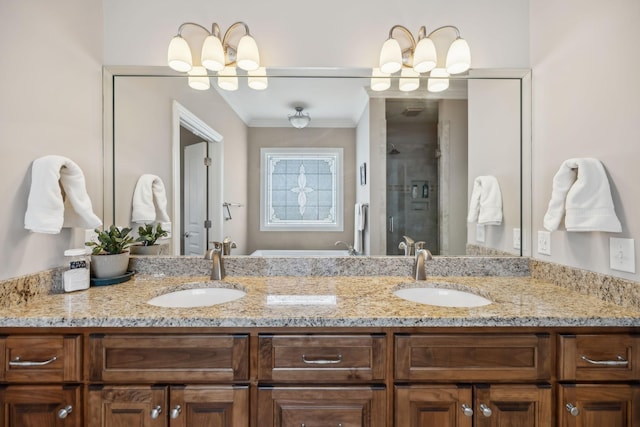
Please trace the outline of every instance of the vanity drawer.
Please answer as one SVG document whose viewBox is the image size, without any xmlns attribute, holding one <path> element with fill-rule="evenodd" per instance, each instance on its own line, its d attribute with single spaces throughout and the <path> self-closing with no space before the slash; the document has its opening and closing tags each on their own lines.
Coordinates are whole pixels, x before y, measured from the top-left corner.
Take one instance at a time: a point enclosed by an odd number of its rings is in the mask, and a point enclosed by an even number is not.
<svg viewBox="0 0 640 427">
<path fill-rule="evenodd" d="M 82 375 L 82 355 L 81 336 L 75 335 L 17 335 L 0 338 L 2 364 L 1 381 L 12 382 L 43 383 L 58 382 L 74 382 L 81 381 Z"/>
<path fill-rule="evenodd" d="M 316 382 L 345 381 L 352 382 L 385 380 L 385 334 L 363 335 L 334 335 L 314 334 L 312 335 L 259 335 L 259 379 L 265 381 L 295 381 Z"/>
<path fill-rule="evenodd" d="M 435 381 L 490 381 L 494 382 L 509 381 L 549 380 L 551 376 L 551 360 L 550 336 L 546 334 L 423 334 L 418 335 L 395 335 L 395 379 L 406 381 L 422 380 Z"/>
<path fill-rule="evenodd" d="M 602 380 L 606 381 L 615 380 L 640 380 L 640 337 L 626 334 L 581 334 L 577 335 L 559 335 L 558 354 L 559 365 L 558 379 L 563 380 L 570 380 L 579 381 L 584 380 L 595 381 Z"/>
<path fill-rule="evenodd" d="M 115 382 L 125 382 L 129 381 L 142 382 L 222 382 L 246 381 L 249 377 L 249 338 L 247 334 L 233 335 L 217 335 L 203 334 L 181 335 L 92 335 L 89 342 L 90 360 L 90 381 Z"/>
</svg>

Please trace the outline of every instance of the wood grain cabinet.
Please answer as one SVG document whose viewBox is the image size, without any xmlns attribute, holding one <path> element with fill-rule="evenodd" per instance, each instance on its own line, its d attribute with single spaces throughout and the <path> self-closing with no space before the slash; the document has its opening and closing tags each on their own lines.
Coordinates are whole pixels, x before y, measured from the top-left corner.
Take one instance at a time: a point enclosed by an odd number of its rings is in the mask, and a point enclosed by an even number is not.
<svg viewBox="0 0 640 427">
<path fill-rule="evenodd" d="M 59 335 L 55 334 L 23 335 L 0 336 L 0 383 L 0 421 L 4 427 L 38 427 L 61 426 L 81 427 L 83 423 L 82 388 L 82 337 L 78 335 Z"/>
<path fill-rule="evenodd" d="M 558 338 L 558 379 L 560 383 L 558 397 L 558 426 L 563 427 L 621 427 L 640 426 L 640 356 L 640 336 L 627 334 L 560 334 Z"/>
</svg>

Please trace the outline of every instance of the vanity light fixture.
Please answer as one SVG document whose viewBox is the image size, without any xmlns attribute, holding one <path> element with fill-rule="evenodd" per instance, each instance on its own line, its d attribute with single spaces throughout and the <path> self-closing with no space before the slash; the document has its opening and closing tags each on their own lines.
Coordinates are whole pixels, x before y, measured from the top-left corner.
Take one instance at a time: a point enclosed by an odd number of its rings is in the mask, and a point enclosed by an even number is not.
<svg viewBox="0 0 640 427">
<path fill-rule="evenodd" d="M 181 24 L 178 30 L 178 34 L 171 40 L 168 50 L 168 65 L 173 69 L 179 72 L 185 72 L 189 74 L 189 86 L 198 90 L 207 90 L 210 86 L 207 69 L 218 74 L 218 86 L 226 90 L 237 90 L 238 86 L 237 67 L 247 72 L 247 79 L 249 87 L 258 90 L 265 90 L 268 85 L 265 68 L 260 66 L 260 56 L 256 41 L 250 34 L 249 27 L 243 22 L 233 23 L 222 37 L 220 29 L 217 23 L 213 23 L 211 31 L 196 23 L 188 22 Z M 183 31 L 188 27 L 202 30 L 204 38 L 190 37 L 189 42 L 183 35 Z M 231 44 L 232 34 L 238 32 L 235 30 L 244 30 L 244 35 L 241 36 L 236 45 Z M 192 50 L 201 46 L 200 52 L 192 52 Z"/>
<path fill-rule="evenodd" d="M 448 25 L 437 28 L 427 35 L 425 26 L 420 27 L 417 40 L 407 28 L 401 25 L 394 25 L 389 32 L 389 36 L 381 48 L 378 67 L 372 69 L 371 88 L 374 92 L 389 89 L 391 75 L 400 71 L 399 88 L 403 91 L 410 91 L 418 89 L 420 73 L 429 73 L 428 91 L 442 91 L 448 88 L 450 75 L 462 73 L 470 68 L 471 58 L 469 46 L 465 40 L 460 37 L 460 33 L 457 27 Z M 449 46 L 444 64 L 440 65 L 438 58 L 437 49 L 432 37 L 436 33 L 447 29 L 455 31 L 455 39 Z M 399 39 L 394 37 L 394 32 L 403 34 L 409 42 L 409 47 L 403 49 L 400 44 Z M 436 80 L 432 85 L 431 80 Z"/>
<path fill-rule="evenodd" d="M 309 124 L 311 120 L 309 114 L 303 112 L 303 107 L 297 106 L 299 107 L 295 107 L 296 113 L 288 116 L 288 120 L 293 127 L 299 129 L 305 128 Z"/>
</svg>

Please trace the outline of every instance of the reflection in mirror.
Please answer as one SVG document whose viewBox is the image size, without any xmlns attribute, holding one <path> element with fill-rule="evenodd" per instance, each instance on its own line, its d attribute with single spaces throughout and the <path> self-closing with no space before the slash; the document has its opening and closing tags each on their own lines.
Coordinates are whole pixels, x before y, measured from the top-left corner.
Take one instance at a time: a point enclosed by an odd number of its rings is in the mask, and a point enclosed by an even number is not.
<svg viewBox="0 0 640 427">
<path fill-rule="evenodd" d="M 408 241 L 404 236 L 440 255 L 521 255 L 516 239 L 524 224 L 523 185 L 527 172 L 520 167 L 529 160 L 521 157 L 521 142 L 529 130 L 522 128 L 522 76 L 486 76 L 453 80 L 449 90 L 434 95 L 423 89 L 408 93 L 396 91 L 376 92 L 369 91 L 370 78 L 358 72 L 320 77 L 299 72 L 271 76 L 267 90 L 226 92 L 221 90 L 196 91 L 188 87 L 185 78 L 172 75 L 163 67 L 147 67 L 141 72 L 113 70 L 109 82 L 113 109 L 105 107 L 106 143 L 112 142 L 106 158 L 106 181 L 114 185 L 104 206 L 111 206 L 114 224 L 131 224 L 131 199 L 137 178 L 146 173 L 157 175 L 164 181 L 171 210 L 171 253 L 200 255 L 214 242 L 229 236 L 236 244 L 233 254 L 244 255 L 266 250 L 336 250 L 335 241 L 347 242 L 366 255 L 400 255 L 406 253 L 399 243 Z M 260 231 L 260 152 L 261 148 L 343 148 L 342 168 L 344 224 L 343 231 Z M 478 177 L 494 176 L 499 188 L 499 209 L 487 197 L 478 197 L 478 216 L 469 222 L 473 189 Z M 294 129 L 286 118 L 302 106 L 312 119 L 305 129 Z M 501 219 L 486 224 L 481 210 L 500 209 Z M 300 186 L 298 181 L 292 188 L 307 188 L 304 194 L 315 198 L 313 186 Z M 356 212 L 366 215 L 362 228 L 357 226 L 362 220 Z M 316 179 L 305 171 L 305 181 Z"/>
</svg>

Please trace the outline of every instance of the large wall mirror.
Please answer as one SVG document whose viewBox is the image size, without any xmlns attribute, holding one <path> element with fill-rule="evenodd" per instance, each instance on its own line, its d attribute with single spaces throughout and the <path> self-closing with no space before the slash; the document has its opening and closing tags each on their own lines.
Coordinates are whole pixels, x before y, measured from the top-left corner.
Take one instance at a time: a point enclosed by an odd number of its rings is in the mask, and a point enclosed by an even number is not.
<svg viewBox="0 0 640 427">
<path fill-rule="evenodd" d="M 211 242 L 228 237 L 237 244 L 232 254 L 246 255 L 285 251 L 334 254 L 350 245 L 366 255 L 404 255 L 403 241 L 421 242 L 436 255 L 530 256 L 530 204 L 531 200 L 530 141 L 530 75 L 528 70 L 472 70 L 469 75 L 450 80 L 448 90 L 429 93 L 427 78 L 421 79 L 419 89 L 402 93 L 395 78 L 387 91 L 372 91 L 369 70 L 305 69 L 269 70 L 267 89 L 257 91 L 248 87 L 246 77 L 238 76 L 238 90 L 226 91 L 218 87 L 216 77 L 209 77 L 210 87 L 203 91 L 189 87 L 186 76 L 178 76 L 166 67 L 107 67 L 104 74 L 105 126 L 105 223 L 132 226 L 132 199 L 137 182 L 143 174 L 153 174 L 164 183 L 171 233 L 165 254 L 202 255 Z M 340 176 L 341 226 L 326 230 L 261 229 L 261 206 L 268 191 L 274 217 L 322 220 L 331 211 L 322 200 L 330 200 L 329 170 Z M 260 154 L 266 149 L 306 152 L 340 148 L 342 159 L 337 172 L 320 160 L 306 157 L 288 159 L 265 173 Z M 311 119 L 306 128 L 294 128 L 288 119 L 300 106 Z M 273 189 L 267 185 L 264 177 L 269 175 Z M 348 244 L 336 248 L 337 240 Z"/>
</svg>

